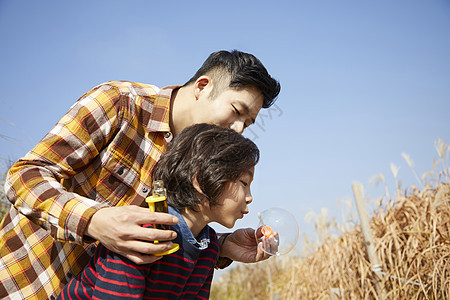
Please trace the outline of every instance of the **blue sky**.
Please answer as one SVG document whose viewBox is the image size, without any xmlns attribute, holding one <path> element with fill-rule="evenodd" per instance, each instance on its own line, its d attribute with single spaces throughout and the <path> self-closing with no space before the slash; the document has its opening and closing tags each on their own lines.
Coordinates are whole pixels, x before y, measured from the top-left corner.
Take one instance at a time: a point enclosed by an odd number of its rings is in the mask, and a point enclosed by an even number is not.
<svg viewBox="0 0 450 300">
<path fill-rule="evenodd" d="M 305 222 L 304 217 L 310 210 L 318 213 L 326 206 L 331 216 L 341 216 L 337 200 L 352 199 L 352 182 L 362 182 L 374 198 L 383 195 L 380 188 L 370 187 L 368 181 L 375 174 L 382 173 L 391 189 L 395 184 L 390 168 L 390 162 L 400 167 L 399 177 L 405 186 L 418 183 L 402 157 L 401 152 L 409 154 L 419 175 L 431 169 L 433 158 L 437 156 L 434 143 L 438 136 L 450 144 L 450 2 L 443 0 L 399 0 L 359 1 L 355 0 L 293 1 L 99 1 L 14 1 L 0 0 L 1 69 L 0 122 L 0 163 L 3 168 L 8 160 L 16 160 L 33 147 L 83 93 L 99 83 L 111 80 L 130 80 L 163 86 L 183 83 L 191 77 L 212 51 L 237 49 L 255 54 L 283 86 L 275 107 L 265 111 L 246 134 L 258 144 L 262 155 L 253 186 L 254 201 L 250 206 L 250 215 L 237 223 L 237 227 L 257 226 L 256 212 L 274 206 L 285 207 L 297 217 L 301 232 L 312 233 L 312 224 Z"/>
</svg>

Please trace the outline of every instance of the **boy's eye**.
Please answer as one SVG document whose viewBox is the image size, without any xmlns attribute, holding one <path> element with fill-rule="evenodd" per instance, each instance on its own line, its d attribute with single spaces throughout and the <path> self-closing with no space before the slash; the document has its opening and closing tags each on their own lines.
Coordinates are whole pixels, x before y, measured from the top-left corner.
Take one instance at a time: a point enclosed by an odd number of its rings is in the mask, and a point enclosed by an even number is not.
<svg viewBox="0 0 450 300">
<path fill-rule="evenodd" d="M 241 180 L 241 182 L 245 187 L 249 184 L 247 182 Z"/>
</svg>

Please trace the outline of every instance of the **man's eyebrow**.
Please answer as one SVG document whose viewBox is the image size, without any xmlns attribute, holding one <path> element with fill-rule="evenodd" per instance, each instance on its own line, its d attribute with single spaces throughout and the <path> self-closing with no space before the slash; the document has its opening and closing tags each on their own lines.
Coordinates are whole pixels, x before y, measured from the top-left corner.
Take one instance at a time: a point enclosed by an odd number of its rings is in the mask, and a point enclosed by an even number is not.
<svg viewBox="0 0 450 300">
<path fill-rule="evenodd" d="M 248 174 L 253 178 L 254 175 L 252 171 L 250 170 L 249 169 L 246 173 Z"/>
</svg>

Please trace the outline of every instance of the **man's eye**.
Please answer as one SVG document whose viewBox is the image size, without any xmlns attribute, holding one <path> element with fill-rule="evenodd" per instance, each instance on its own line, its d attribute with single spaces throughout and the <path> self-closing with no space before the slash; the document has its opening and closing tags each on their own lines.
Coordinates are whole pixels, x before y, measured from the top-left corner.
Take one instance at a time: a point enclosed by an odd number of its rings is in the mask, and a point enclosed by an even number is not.
<svg viewBox="0 0 450 300">
<path fill-rule="evenodd" d="M 247 182 L 241 180 L 241 182 L 245 187 L 249 184 L 247 183 L 245 183 Z"/>
<path fill-rule="evenodd" d="M 240 114 L 239 110 L 233 105 L 232 106 L 236 114 L 239 116 Z"/>
</svg>

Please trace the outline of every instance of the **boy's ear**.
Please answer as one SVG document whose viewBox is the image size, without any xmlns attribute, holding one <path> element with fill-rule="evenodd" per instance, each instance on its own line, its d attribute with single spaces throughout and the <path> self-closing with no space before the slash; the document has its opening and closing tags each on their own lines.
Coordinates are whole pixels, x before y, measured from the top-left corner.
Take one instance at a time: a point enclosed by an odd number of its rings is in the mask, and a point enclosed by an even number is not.
<svg viewBox="0 0 450 300">
<path fill-rule="evenodd" d="M 193 176 L 191 180 L 193 186 L 198 193 L 204 196 L 205 196 L 205 195 L 200 186 L 198 182 L 197 177 L 198 172 L 196 172 Z"/>
<path fill-rule="evenodd" d="M 205 89 L 207 85 L 211 83 L 211 81 L 209 77 L 205 75 L 204 75 L 202 76 L 201 76 L 195 81 L 194 86 L 194 95 L 197 101 L 201 94 Z"/>
</svg>

